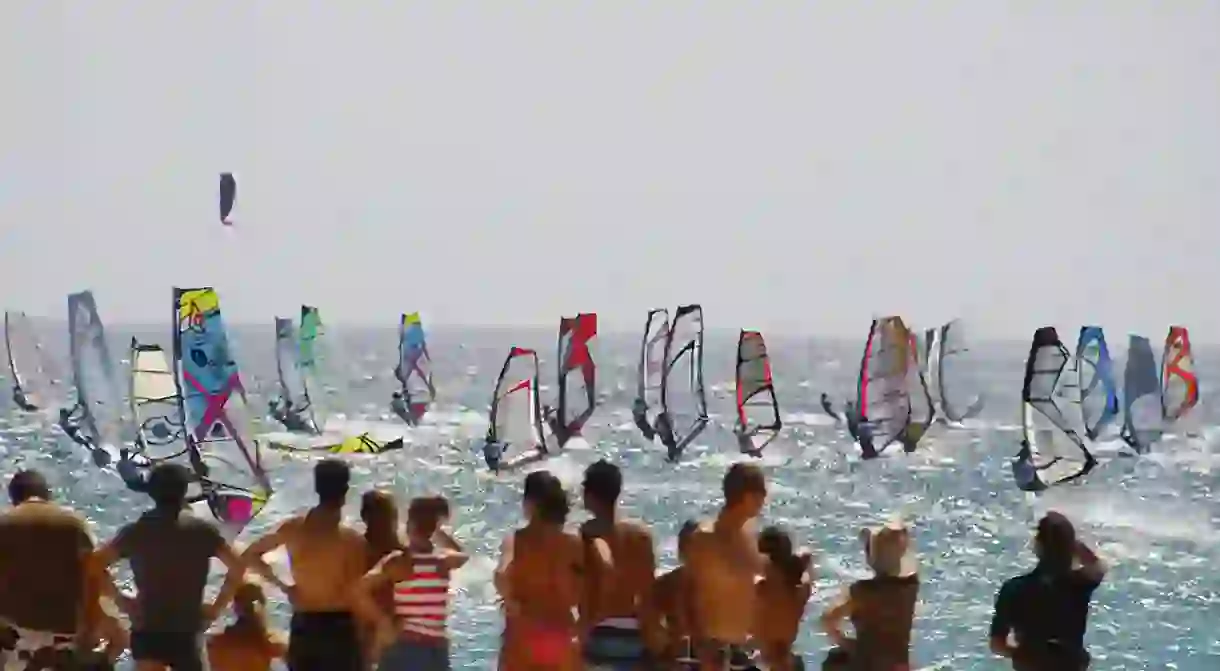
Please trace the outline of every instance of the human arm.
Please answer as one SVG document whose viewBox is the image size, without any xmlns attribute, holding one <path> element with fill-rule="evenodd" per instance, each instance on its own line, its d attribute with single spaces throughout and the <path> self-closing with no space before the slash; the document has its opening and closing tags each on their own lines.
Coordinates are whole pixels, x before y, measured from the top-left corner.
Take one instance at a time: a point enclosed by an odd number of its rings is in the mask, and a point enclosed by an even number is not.
<svg viewBox="0 0 1220 671">
<path fill-rule="evenodd" d="M 462 545 L 445 529 L 439 527 L 434 536 L 434 541 L 438 545 L 446 549 L 452 550 L 459 553 L 464 552 Z"/>
<path fill-rule="evenodd" d="M 841 624 L 843 620 L 851 616 L 853 607 L 850 589 L 846 589 L 823 614 L 820 619 L 821 626 L 833 644 L 842 648 L 850 647 L 854 642 L 843 632 Z"/>
<path fill-rule="evenodd" d="M 410 554 L 399 551 L 394 551 L 385 557 L 356 583 L 351 596 L 353 609 L 360 619 L 373 625 L 375 633 L 374 644 L 375 653 L 394 639 L 394 624 L 391 615 L 377 603 L 375 596 L 379 590 L 410 576 L 413 570 L 413 560 Z"/>
<path fill-rule="evenodd" d="M 256 540 L 242 552 L 241 559 L 249 569 L 251 569 L 263 579 L 272 584 L 291 597 L 294 586 L 286 583 L 278 577 L 272 567 L 265 562 L 264 556 L 268 553 L 283 546 L 294 532 L 299 523 L 299 519 L 294 518 L 286 521 L 270 533 Z"/>
<path fill-rule="evenodd" d="M 511 588 L 510 571 L 512 566 L 514 554 L 514 536 L 510 535 L 503 540 L 499 559 L 493 577 L 493 583 L 502 601 L 508 604 L 511 600 Z"/>
<path fill-rule="evenodd" d="M 1080 574 L 1091 582 L 1100 583 L 1103 579 L 1108 570 L 1108 564 L 1084 543 L 1078 541 L 1075 550 L 1076 556 L 1081 565 Z"/>
<path fill-rule="evenodd" d="M 230 604 L 244 581 L 247 565 L 242 556 L 238 554 L 230 544 L 212 527 L 215 532 L 217 541 L 214 556 L 224 564 L 227 570 L 222 586 L 214 601 L 205 607 L 205 616 L 208 621 L 216 619 Z"/>
<path fill-rule="evenodd" d="M 998 592 L 995 603 L 994 612 L 989 631 L 989 647 L 994 654 L 1010 659 L 1016 651 L 1016 646 L 1010 645 L 1009 636 L 1013 628 L 1013 620 L 1012 595 L 1013 587 L 1011 583 L 1005 583 Z"/>
<path fill-rule="evenodd" d="M 585 637 L 600 618 L 599 609 L 601 597 L 609 589 L 613 588 L 613 562 L 610 548 L 603 538 L 589 538 L 587 539 L 574 539 L 579 545 L 579 550 L 574 553 L 572 569 L 577 573 L 583 586 L 580 595 L 580 601 L 578 609 L 578 633 L 583 641 Z"/>
<path fill-rule="evenodd" d="M 127 555 L 125 550 L 129 542 L 130 532 L 128 527 L 123 527 L 112 540 L 93 550 L 88 559 L 88 579 L 98 596 L 111 600 L 124 612 L 130 615 L 134 608 L 134 602 L 132 598 L 122 593 L 117 587 L 109 568 Z"/>
</svg>

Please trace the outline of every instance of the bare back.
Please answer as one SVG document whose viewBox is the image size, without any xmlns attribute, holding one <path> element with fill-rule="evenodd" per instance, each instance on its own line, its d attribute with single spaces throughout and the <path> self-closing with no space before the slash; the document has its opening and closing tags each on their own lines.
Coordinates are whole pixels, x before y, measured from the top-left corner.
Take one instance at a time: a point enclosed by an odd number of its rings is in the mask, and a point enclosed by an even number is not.
<svg viewBox="0 0 1220 671">
<path fill-rule="evenodd" d="M 756 593 L 755 580 L 760 562 L 757 550 L 757 541 L 751 529 L 717 529 L 710 523 L 703 523 L 691 534 L 689 567 L 695 607 L 699 621 L 696 627 L 700 640 L 731 644 L 745 644 L 750 635 L 754 618 Z"/>
<path fill-rule="evenodd" d="M 368 556 L 367 543 L 360 532 L 341 523 L 336 524 L 328 514 L 314 510 L 286 524 L 292 524 L 285 535 L 285 544 L 291 563 L 291 569 L 295 588 L 293 607 L 295 612 L 326 612 L 350 610 L 350 596 L 354 586 L 364 574 Z"/>
<path fill-rule="evenodd" d="M 630 520 L 617 521 L 612 526 L 600 524 L 595 520 L 590 520 L 581 525 L 581 534 L 584 539 L 600 538 L 607 544 L 614 564 L 606 569 L 609 575 L 599 577 L 590 583 L 611 585 L 613 589 L 603 590 L 591 601 L 596 605 L 596 612 L 591 614 L 591 619 L 595 622 L 608 618 L 641 618 L 644 609 L 651 602 L 651 594 L 655 580 L 655 556 L 652 537 L 649 529 L 639 522 Z M 598 564 L 590 562 L 590 568 L 594 569 Z"/>
<path fill-rule="evenodd" d="M 576 613 L 584 593 L 586 577 L 584 544 L 579 537 L 556 528 L 527 528 L 516 531 L 512 539 L 512 561 L 507 570 L 506 625 L 502 671 L 575 671 L 581 668 L 580 652 L 576 642 Z M 537 650 L 551 648 L 555 655 L 545 660 L 537 658 Z"/>
<path fill-rule="evenodd" d="M 207 646 L 209 662 L 213 668 L 226 671 L 270 671 L 273 660 L 283 656 L 287 647 L 283 635 L 240 625 L 232 625 L 223 631 L 210 637 Z"/>
<path fill-rule="evenodd" d="M 792 650 L 807 603 L 812 593 L 811 583 L 806 579 L 794 585 L 788 578 L 772 567 L 757 585 L 757 597 L 753 633 L 756 644 L 769 668 L 778 671 L 788 671 L 791 664 Z"/>
</svg>

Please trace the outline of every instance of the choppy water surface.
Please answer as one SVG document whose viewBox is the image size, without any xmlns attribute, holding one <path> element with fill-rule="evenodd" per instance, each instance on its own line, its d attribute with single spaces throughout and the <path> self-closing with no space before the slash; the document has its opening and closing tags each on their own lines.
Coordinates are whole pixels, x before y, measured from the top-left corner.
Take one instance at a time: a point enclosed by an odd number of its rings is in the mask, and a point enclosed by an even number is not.
<svg viewBox="0 0 1220 671">
<path fill-rule="evenodd" d="M 955 669 L 1002 668 L 987 652 L 986 636 L 994 594 L 1002 580 L 1031 566 L 1030 529 L 1040 512 L 1051 507 L 1066 512 L 1114 567 L 1093 608 L 1088 641 L 1098 669 L 1220 669 L 1220 575 L 1213 569 L 1220 557 L 1216 462 L 1208 439 L 1167 441 L 1148 459 L 1115 459 L 1116 445 L 1099 446 L 1104 463 L 1085 483 L 1032 499 L 1011 487 L 1006 462 L 1014 447 L 1023 345 L 978 347 L 987 358 L 977 373 L 990 398 L 985 415 L 962 430 L 934 429 L 920 453 L 863 464 L 851 453 L 849 438 L 818 410 L 817 395 L 827 389 L 838 399 L 853 392 L 857 344 L 774 338 L 770 343 L 786 430 L 762 461 L 772 485 L 765 521 L 785 524 L 817 552 L 818 586 L 799 645 L 812 662 L 828 645 L 814 624 L 825 603 L 864 568 L 857 541 L 859 528 L 901 512 L 914 527 L 924 579 L 913 644 L 916 663 Z M 443 400 L 428 425 L 409 431 L 386 417 L 396 336 L 389 330 L 334 333 L 342 345 L 332 402 L 348 417 L 330 426 L 388 437 L 407 434 L 409 449 L 379 458 L 353 458 L 359 491 L 376 486 L 392 490 L 404 503 L 408 496 L 440 490 L 456 504 L 456 533 L 476 556 L 459 574 L 452 621 L 455 668 L 491 668 L 500 624 L 490 579 L 500 538 L 520 520 L 520 476 L 488 476 L 471 447 L 486 431 L 485 409 L 503 357 L 511 343 L 552 351 L 555 336 L 547 332 L 435 331 L 429 337 Z M 591 446 L 556 458 L 546 465 L 575 488 L 584 465 L 604 455 L 626 469 L 625 509 L 654 525 L 660 558 L 667 565 L 674 561 L 674 534 L 684 519 L 714 512 L 724 469 L 738 459 L 731 436 L 733 334 L 709 334 L 706 357 L 713 423 L 681 465 L 664 464 L 659 447 L 644 443 L 631 424 L 629 406 L 634 385 L 635 337 L 601 337 L 597 352 L 602 404 L 587 430 Z M 62 499 L 86 514 L 104 539 L 135 516 L 147 501 L 124 490 L 116 476 L 99 472 L 58 432 L 14 414 L 5 393 L 0 439 L 5 477 L 18 468 L 35 467 L 49 473 Z M 312 501 L 309 457 L 272 455 L 276 496 L 241 543 Z M 249 329 L 238 332 L 238 353 L 250 388 L 270 390 L 274 366 L 271 330 Z M 1197 353 L 1206 403 L 1208 383 L 1220 375 L 1206 349 Z M 62 328 L 47 332 L 49 347 L 64 349 Z M 112 348 L 125 344 L 130 335 L 112 329 Z M 276 619 L 286 626 L 287 608 L 275 606 Z M 142 338 L 165 341 L 167 334 L 145 333 Z M 544 378 L 553 378 L 552 363 L 544 361 Z M 1203 435 L 1220 438 L 1210 425 Z M 254 408 L 265 407 L 256 393 Z"/>
</svg>

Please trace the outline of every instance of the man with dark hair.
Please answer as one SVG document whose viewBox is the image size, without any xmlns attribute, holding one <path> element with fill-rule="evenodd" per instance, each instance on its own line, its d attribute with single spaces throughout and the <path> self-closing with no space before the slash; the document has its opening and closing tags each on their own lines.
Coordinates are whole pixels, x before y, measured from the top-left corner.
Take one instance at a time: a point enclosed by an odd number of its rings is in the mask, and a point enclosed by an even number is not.
<svg viewBox="0 0 1220 671">
<path fill-rule="evenodd" d="M 115 595 L 132 620 L 131 651 L 136 664 L 149 663 L 165 665 L 177 671 L 201 671 L 206 668 L 203 650 L 203 634 L 214 619 L 231 601 L 244 576 L 244 564 L 212 521 L 196 517 L 185 511 L 188 486 L 193 476 L 189 469 L 179 464 L 161 462 L 150 470 L 145 489 L 155 505 L 136 521 L 121 528 L 113 539 L 93 553 L 92 562 L 104 593 Z M 135 598 L 122 598 L 113 582 L 108 567 L 125 558 L 130 564 L 136 588 Z M 222 588 L 212 604 L 203 605 L 203 596 L 212 558 L 218 558 L 228 569 Z"/>
<path fill-rule="evenodd" d="M 700 662 L 707 668 L 722 669 L 739 662 L 742 649 L 750 636 L 755 605 L 755 578 L 763 573 L 767 561 L 758 551 L 757 533 L 752 523 L 762 511 L 767 495 L 765 476 L 755 463 L 735 463 L 727 470 L 722 483 L 724 503 L 715 521 L 702 523 L 690 536 L 688 565 L 695 609 L 701 616 L 696 624 L 695 644 Z"/>
<path fill-rule="evenodd" d="M 603 459 L 586 467 L 583 484 L 583 505 L 594 517 L 581 525 L 581 535 L 585 544 L 599 538 L 609 546 L 611 565 L 587 584 L 585 601 L 593 615 L 594 626 L 587 639 L 584 651 L 586 662 L 597 665 L 641 665 L 651 652 L 654 659 L 659 659 L 664 643 L 652 597 L 656 568 L 653 540 L 649 529 L 639 521 L 619 518 L 617 508 L 623 485 L 623 477 L 619 467 Z M 601 564 L 591 561 L 587 564 L 596 569 Z"/>
<path fill-rule="evenodd" d="M 88 580 L 87 559 L 94 546 L 84 520 L 74 512 L 52 503 L 50 489 L 43 475 L 34 470 L 23 470 L 13 475 L 8 487 L 10 501 L 14 507 L 0 515 L 0 597 L 0 668 L 7 668 L 18 659 L 38 660 L 48 668 L 64 668 L 76 658 L 78 638 L 83 642 L 94 638 L 100 614 L 96 591 Z"/>
<path fill-rule="evenodd" d="M 305 513 L 288 519 L 272 532 L 251 544 L 243 555 L 250 567 L 289 596 L 293 609 L 286 660 L 289 671 L 364 671 L 363 652 L 356 621 L 351 611 L 351 594 L 367 569 L 367 543 L 362 534 L 342 523 L 342 511 L 350 485 L 350 468 L 345 462 L 335 459 L 325 459 L 315 464 L 314 475 L 318 504 Z M 289 556 L 293 584 L 285 583 L 264 560 L 264 555 L 285 546 Z"/>
<path fill-rule="evenodd" d="M 1014 671 L 1082 671 L 1088 667 L 1091 659 L 1083 644 L 1091 598 L 1107 572 L 1107 565 L 1091 549 L 1077 539 L 1073 524 L 1062 514 L 1052 511 L 1040 520 L 1035 537 L 1034 550 L 1039 562 L 1032 572 L 1006 581 L 997 596 L 990 632 L 990 647 L 995 654 L 1012 659 Z M 1015 640 L 1015 646 L 1009 641 L 1010 633 Z"/>
</svg>

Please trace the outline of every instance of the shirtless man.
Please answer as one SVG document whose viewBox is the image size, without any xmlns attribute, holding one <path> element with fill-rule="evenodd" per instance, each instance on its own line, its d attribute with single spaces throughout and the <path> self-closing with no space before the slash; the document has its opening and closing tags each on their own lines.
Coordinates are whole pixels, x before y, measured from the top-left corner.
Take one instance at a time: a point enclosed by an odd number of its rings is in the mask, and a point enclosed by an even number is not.
<svg viewBox="0 0 1220 671">
<path fill-rule="evenodd" d="M 0 514 L 0 611 L 0 668 L 8 668 L 22 655 L 29 655 L 45 664 L 72 662 L 79 641 L 89 648 L 100 613 L 94 590 L 87 579 L 87 558 L 94 546 L 85 522 L 78 514 L 52 503 L 46 479 L 38 471 L 27 470 L 14 474 L 9 485 L 9 495 L 13 508 Z"/>
<path fill-rule="evenodd" d="M 690 586 L 694 597 L 696 647 L 701 671 L 727 671 L 732 653 L 746 644 L 751 633 L 756 599 L 755 578 L 765 572 L 766 560 L 758 549 L 757 533 L 752 524 L 762 511 L 767 493 L 764 475 L 756 464 L 736 463 L 728 469 L 722 483 L 725 502 L 715 521 L 702 523 L 691 535 L 689 545 Z"/>
<path fill-rule="evenodd" d="M 103 593 L 116 596 L 132 620 L 131 649 L 138 671 L 153 671 L 170 668 L 176 671 L 201 671 L 205 669 L 202 635 L 211 623 L 230 603 L 244 577 L 245 566 L 213 522 L 183 512 L 192 475 L 186 467 L 175 463 L 160 463 L 150 471 L 146 489 L 155 507 L 119 530 L 114 538 L 93 553 L 91 562 Z M 129 560 L 137 592 L 135 599 L 119 596 L 108 567 L 122 559 Z M 203 595 L 212 558 L 220 559 L 229 569 L 215 603 L 203 605 Z"/>
<path fill-rule="evenodd" d="M 608 546 L 614 566 L 603 576 L 596 576 L 587 586 L 586 602 L 592 608 L 591 621 L 594 625 L 585 643 L 585 660 L 593 664 L 606 664 L 623 669 L 641 668 L 647 653 L 657 659 L 663 647 L 652 598 L 656 567 L 653 539 L 648 528 L 638 521 L 618 518 L 617 505 L 622 489 L 623 480 L 620 468 L 603 459 L 593 463 L 585 471 L 583 486 L 583 505 L 594 517 L 581 525 L 581 536 L 587 541 L 601 538 Z"/>
<path fill-rule="evenodd" d="M 677 540 L 677 550 L 679 565 L 656 580 L 654 591 L 656 608 L 663 620 L 665 639 L 663 661 L 682 671 L 698 671 L 698 661 L 695 657 L 691 641 L 694 620 L 693 607 L 687 564 L 689 560 L 689 539 L 700 524 L 694 520 L 687 520 L 679 530 Z"/>
<path fill-rule="evenodd" d="M 368 558 L 367 542 L 357 530 L 342 524 L 342 510 L 349 490 L 350 470 L 345 461 L 326 459 L 316 463 L 314 474 L 318 504 L 302 515 L 288 519 L 272 532 L 251 544 L 243 554 L 250 567 L 287 595 L 293 608 L 287 662 L 290 671 L 359 671 L 363 669 L 363 653 L 357 625 L 352 613 L 350 595 L 366 571 Z M 265 554 L 284 546 L 289 555 L 293 584 L 285 583 L 263 559 Z"/>
<path fill-rule="evenodd" d="M 504 540 L 494 582 L 504 604 L 505 624 L 500 671 L 577 671 L 583 667 L 578 641 L 587 627 L 591 607 L 584 603 L 587 594 L 586 585 L 592 574 L 605 575 L 610 570 L 609 551 L 603 540 L 595 539 L 591 544 L 596 551 L 589 552 L 586 542 L 563 529 L 569 510 L 567 495 L 558 479 L 548 471 L 534 471 L 525 478 L 523 500 L 527 523 Z M 603 565 L 591 570 L 586 563 L 591 557 Z"/>
</svg>

